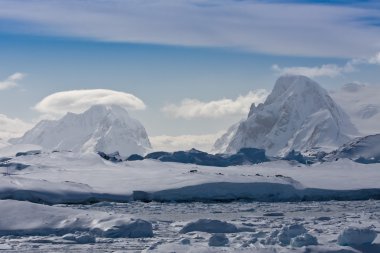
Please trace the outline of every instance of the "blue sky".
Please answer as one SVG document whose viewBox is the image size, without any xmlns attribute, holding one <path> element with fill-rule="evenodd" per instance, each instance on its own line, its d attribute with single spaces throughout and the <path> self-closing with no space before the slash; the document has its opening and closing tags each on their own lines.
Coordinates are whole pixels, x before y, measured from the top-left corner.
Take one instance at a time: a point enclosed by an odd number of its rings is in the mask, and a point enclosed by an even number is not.
<svg viewBox="0 0 380 253">
<path fill-rule="evenodd" d="M 50 111 L 35 106 L 46 97 L 57 92 L 84 89 L 107 89 L 129 93 L 144 102 L 146 109 L 130 107 L 129 112 L 144 124 L 150 136 L 212 134 L 222 131 L 245 115 L 248 102 L 260 102 L 263 98 L 258 89 L 270 90 L 278 76 L 285 73 L 306 74 L 318 81 L 327 89 L 337 89 L 343 84 L 354 81 L 375 85 L 380 85 L 380 14 L 378 1 L 289 1 L 177 0 L 129 1 L 113 0 L 108 1 L 62 0 L 53 1 L 41 0 L 0 0 L 0 113 L 10 118 L 33 123 L 44 117 L 57 117 L 65 113 L 65 108 L 52 106 Z M 11 75 L 21 73 L 22 77 L 12 80 Z M 198 110 L 188 114 L 189 105 Z"/>
</svg>

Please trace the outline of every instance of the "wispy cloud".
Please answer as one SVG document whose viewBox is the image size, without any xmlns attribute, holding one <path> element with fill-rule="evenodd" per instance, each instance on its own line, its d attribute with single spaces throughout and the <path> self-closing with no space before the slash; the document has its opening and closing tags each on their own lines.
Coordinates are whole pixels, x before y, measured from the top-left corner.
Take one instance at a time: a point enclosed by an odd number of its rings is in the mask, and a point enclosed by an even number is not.
<svg viewBox="0 0 380 253">
<path fill-rule="evenodd" d="M 128 93 L 103 89 L 93 89 L 91 90 L 73 90 L 54 93 L 42 99 L 34 108 L 36 110 L 44 115 L 43 117 L 56 118 L 61 116 L 68 112 L 80 113 L 91 107 L 92 105 L 99 104 L 110 105 L 112 104 L 119 105 L 127 109 L 138 110 L 146 109 L 143 101 L 134 95 Z"/>
<path fill-rule="evenodd" d="M 317 77 L 321 77 L 325 76 L 330 77 L 335 77 L 341 75 L 341 74 L 353 71 L 353 67 L 349 64 L 342 67 L 335 64 L 327 64 L 319 66 L 311 67 L 281 67 L 276 64 L 272 66 L 272 69 L 281 75 L 291 74 L 292 75 L 302 75 L 307 76 L 312 78 Z"/>
<path fill-rule="evenodd" d="M 25 76 L 25 74 L 17 72 L 7 77 L 5 80 L 1 81 L 0 82 L 0 90 L 3 90 L 15 87 L 18 85 L 18 81 L 21 81 Z"/>
<path fill-rule="evenodd" d="M 229 115 L 243 115 L 248 113 L 251 104 L 254 103 L 258 104 L 264 101 L 268 95 L 268 91 L 262 89 L 258 89 L 260 90 L 251 91 L 246 95 L 237 97 L 235 100 L 225 98 L 223 99 L 205 102 L 195 99 L 185 99 L 178 105 L 170 104 L 162 108 L 162 111 L 174 117 L 179 118 L 189 119 L 194 118 L 218 118 L 223 117 Z"/>
<path fill-rule="evenodd" d="M 334 64 L 325 64 L 320 66 L 308 67 L 304 66 L 288 67 L 281 67 L 276 64 L 272 65 L 272 69 L 276 72 L 281 75 L 291 74 L 292 75 L 302 75 L 307 76 L 312 78 L 315 77 L 334 77 L 339 76 L 345 73 L 349 73 L 357 70 L 357 66 L 361 65 L 370 64 L 380 64 L 380 52 L 373 56 L 366 58 L 355 58 L 351 60 L 347 61 L 345 65 L 341 66 Z"/>
<path fill-rule="evenodd" d="M 323 4 L 301 2 L 297 1 L 246 1 L 224 0 L 157 0 L 153 1 L 115 0 L 102 1 L 72 0 L 59 1 L 41 0 L 26 1 L 22 0 L 0 0 L 0 19 L 7 20 L 9 25 L 13 21 L 24 26 L 7 25 L 1 28 L 17 32 L 77 37 L 105 41 L 163 44 L 170 45 L 219 47 L 227 47 L 250 51 L 285 55 L 359 57 L 365 57 L 380 50 L 380 45 L 375 41 L 380 41 L 380 27 L 372 24 L 380 20 L 380 14 L 377 8 L 371 8 L 373 1 L 358 5 L 329 5 L 327 1 Z M 372 23 L 364 22 L 369 16 Z"/>
</svg>

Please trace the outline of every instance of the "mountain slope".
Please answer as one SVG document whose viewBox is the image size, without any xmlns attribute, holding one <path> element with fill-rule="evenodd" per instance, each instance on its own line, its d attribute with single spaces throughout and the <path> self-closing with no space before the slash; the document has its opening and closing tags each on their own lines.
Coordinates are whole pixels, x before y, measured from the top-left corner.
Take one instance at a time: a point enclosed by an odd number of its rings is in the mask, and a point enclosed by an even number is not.
<svg viewBox="0 0 380 253">
<path fill-rule="evenodd" d="M 127 111 L 120 106 L 112 105 L 96 105 L 81 114 L 68 113 L 62 119 L 55 121 L 42 121 L 20 138 L 9 140 L 14 144 L 35 144 L 50 150 L 68 150 L 76 152 L 99 151 L 106 153 L 110 153 L 118 151 L 122 156 L 127 156 L 134 153 L 143 154 L 147 152 L 151 147 L 146 131 L 140 122 L 130 117 Z"/>
<path fill-rule="evenodd" d="M 257 107 L 253 105 L 246 120 L 241 122 L 227 144 L 222 144 L 220 140 L 216 142 L 218 147 L 226 146 L 225 152 L 235 152 L 242 148 L 248 147 L 265 149 L 269 155 L 277 155 L 282 156 L 293 150 L 304 151 L 317 148 L 330 151 L 345 143 L 358 133 L 353 125 L 344 111 L 335 103 L 324 89 L 319 84 L 308 78 L 303 76 L 295 76 L 287 75 L 279 78 L 276 82 L 272 92 L 263 104 L 259 104 Z"/>
<path fill-rule="evenodd" d="M 229 143 L 236 133 L 241 122 L 238 122 L 229 127 L 227 131 L 220 137 L 216 140 L 213 146 L 212 153 L 223 153 L 226 149 L 227 148 Z"/>
<path fill-rule="evenodd" d="M 325 159 L 329 161 L 343 158 L 347 158 L 358 162 L 365 163 L 380 163 L 380 133 L 375 135 L 371 135 L 357 138 L 347 143 L 342 146 L 337 150 L 328 155 Z"/>
</svg>

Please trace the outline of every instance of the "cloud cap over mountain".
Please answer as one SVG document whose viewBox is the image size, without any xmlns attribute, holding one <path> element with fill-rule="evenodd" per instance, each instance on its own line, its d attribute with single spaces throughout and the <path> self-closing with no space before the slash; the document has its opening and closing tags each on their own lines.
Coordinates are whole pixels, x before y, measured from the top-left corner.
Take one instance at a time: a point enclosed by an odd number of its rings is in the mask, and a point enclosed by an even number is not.
<svg viewBox="0 0 380 253">
<path fill-rule="evenodd" d="M 68 112 L 80 113 L 88 109 L 94 105 L 118 105 L 127 109 L 134 110 L 142 110 L 146 108 L 146 106 L 142 100 L 131 94 L 123 92 L 104 89 L 84 89 L 82 90 L 73 90 L 54 93 L 42 99 L 34 108 L 34 109 L 43 114 L 56 118 L 61 116 Z"/>
</svg>

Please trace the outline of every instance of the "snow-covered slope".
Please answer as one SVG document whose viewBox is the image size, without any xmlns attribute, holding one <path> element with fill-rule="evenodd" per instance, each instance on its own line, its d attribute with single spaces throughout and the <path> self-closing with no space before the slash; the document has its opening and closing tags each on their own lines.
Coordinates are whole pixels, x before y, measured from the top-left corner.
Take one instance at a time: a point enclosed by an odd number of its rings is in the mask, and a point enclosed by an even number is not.
<svg viewBox="0 0 380 253">
<path fill-rule="evenodd" d="M 46 153 L 14 157 L 8 163 L 29 165 L 23 169 L 0 167 L 0 174 L 9 172 L 11 176 L 0 176 L 0 199 L 6 199 L 27 200 L 40 203 L 87 203 L 95 201 L 107 201 L 127 202 L 133 200 L 179 201 L 228 200 L 249 199 L 259 201 L 285 201 L 346 199 L 344 200 L 379 198 L 380 194 L 380 164 L 360 164 L 347 159 L 305 166 L 300 164 L 296 166 L 286 161 L 277 161 L 253 165 L 249 165 L 225 167 L 202 166 L 190 164 L 166 163 L 150 160 L 116 163 L 106 161 L 96 154 L 92 153 L 81 154 L 70 152 L 62 152 Z"/>
<path fill-rule="evenodd" d="M 62 119 L 55 121 L 42 121 L 29 131 L 24 134 L 21 138 L 11 139 L 10 142 L 14 144 L 33 144 L 38 145 L 48 150 L 67 150 L 76 152 L 99 151 L 110 153 L 118 151 L 123 156 L 127 156 L 131 154 L 145 154 L 151 147 L 147 134 L 142 124 L 129 116 L 128 112 L 120 106 L 112 105 L 96 105 L 81 114 L 68 113 Z"/>
<path fill-rule="evenodd" d="M 228 129 L 222 136 L 215 141 L 212 151 L 212 153 L 222 153 L 227 149 L 228 145 L 236 133 L 240 124 L 243 121 L 234 124 L 230 127 Z"/>
<path fill-rule="evenodd" d="M 357 134 L 357 131 L 347 115 L 331 98 L 328 94 L 318 83 L 304 76 L 295 76 L 287 75 L 279 78 L 276 82 L 272 92 L 268 97 L 264 103 L 257 106 L 252 106 L 247 119 L 241 122 L 236 130 L 232 129 L 233 138 L 225 138 L 226 140 L 230 139 L 226 146 L 219 139 L 216 143 L 218 147 L 228 147 L 223 151 L 230 152 L 235 152 L 240 149 L 246 147 L 262 148 L 266 150 L 268 155 L 277 155 L 281 156 L 292 150 L 304 151 L 317 148 L 329 151 L 334 149 L 347 142 Z"/>
<path fill-rule="evenodd" d="M 332 160 L 344 158 L 349 158 L 349 159 L 364 163 L 380 163 L 380 134 L 375 134 L 377 135 L 373 135 L 362 137 L 357 138 L 345 144 L 336 151 L 333 152 L 326 157 L 327 160 Z"/>
</svg>

